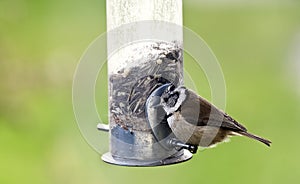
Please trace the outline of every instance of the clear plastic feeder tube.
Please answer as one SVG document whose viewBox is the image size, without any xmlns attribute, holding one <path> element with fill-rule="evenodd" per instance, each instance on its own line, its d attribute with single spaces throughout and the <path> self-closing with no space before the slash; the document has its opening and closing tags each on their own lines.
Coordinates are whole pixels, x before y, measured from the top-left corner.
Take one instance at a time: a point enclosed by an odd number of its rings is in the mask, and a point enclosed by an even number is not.
<svg viewBox="0 0 300 184">
<path fill-rule="evenodd" d="M 148 26 L 149 24 L 143 24 L 143 21 L 147 22 L 151 21 L 163 21 L 181 26 L 182 24 L 182 0 L 107 0 L 107 28 L 108 34 L 107 41 L 109 57 L 108 62 L 109 96 L 109 116 L 110 138 L 110 152 L 102 157 L 106 162 L 112 162 L 108 159 L 116 159 L 124 165 L 156 165 L 165 159 L 183 154 L 183 151 L 171 150 L 164 149 L 153 135 L 145 117 L 145 105 L 147 98 L 153 90 L 162 85 L 168 83 L 179 85 L 183 85 L 183 52 L 182 48 L 183 40 L 182 30 L 178 31 L 170 30 L 164 39 L 156 39 L 142 38 L 134 42 L 130 42 L 131 38 L 141 35 L 143 31 L 158 30 L 163 23 Z M 118 30 L 118 33 L 109 33 L 116 28 L 128 24 L 131 29 Z M 113 50 L 114 46 L 120 43 L 127 43 L 116 50 Z"/>
</svg>

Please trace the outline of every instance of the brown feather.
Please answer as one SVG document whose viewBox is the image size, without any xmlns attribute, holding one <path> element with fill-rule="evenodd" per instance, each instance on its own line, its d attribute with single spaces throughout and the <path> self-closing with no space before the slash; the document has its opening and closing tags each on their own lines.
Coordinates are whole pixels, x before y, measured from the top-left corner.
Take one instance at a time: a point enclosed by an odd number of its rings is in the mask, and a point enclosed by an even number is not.
<svg viewBox="0 0 300 184">
<path fill-rule="evenodd" d="M 240 134 L 247 137 L 257 140 L 261 142 L 270 147 L 270 146 L 272 142 L 271 141 L 255 135 L 247 132 L 239 132 L 239 134 Z"/>
<path fill-rule="evenodd" d="M 243 135 L 250 138 L 257 140 L 269 146 L 271 145 L 271 141 L 265 139 L 252 134 L 247 132 L 246 128 L 231 117 L 210 103 L 206 100 L 190 90 L 186 89 L 185 92 L 186 97 L 182 103 L 180 107 L 168 120 L 169 125 L 174 133 L 180 140 L 190 144 L 197 145 L 204 147 L 207 147 L 223 141 L 230 135 Z"/>
</svg>

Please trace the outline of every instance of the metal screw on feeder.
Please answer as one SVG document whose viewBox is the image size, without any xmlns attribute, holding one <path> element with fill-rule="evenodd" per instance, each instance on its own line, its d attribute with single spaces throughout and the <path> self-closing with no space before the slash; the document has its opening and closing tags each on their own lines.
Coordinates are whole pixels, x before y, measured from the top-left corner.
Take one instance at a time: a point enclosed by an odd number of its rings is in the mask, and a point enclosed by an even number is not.
<svg viewBox="0 0 300 184">
<path fill-rule="evenodd" d="M 138 0 L 131 1 L 125 0 L 111 0 L 107 2 L 107 28 L 108 32 L 107 41 L 108 54 L 112 56 L 108 60 L 109 98 L 109 127 L 102 124 L 97 125 L 99 130 L 109 131 L 110 139 L 110 151 L 101 157 L 105 162 L 113 164 L 131 166 L 147 166 L 171 164 L 189 160 L 193 155 L 187 150 L 194 152 L 198 149 L 185 144 L 177 140 L 166 122 L 164 111 L 157 106 L 160 95 L 169 82 L 177 86 L 183 84 L 183 69 L 182 30 L 174 29 L 170 29 L 169 23 L 178 25 L 182 25 L 182 0 L 162 0 L 158 1 Z M 159 40 L 152 40 L 149 38 L 141 38 L 139 42 L 131 43 L 124 46 L 113 54 L 115 46 L 121 43 L 126 43 L 134 37 L 141 36 L 143 31 L 156 32 L 161 31 L 170 33 Z M 119 26 L 131 23 L 129 28 L 116 32 L 111 31 Z M 158 20 L 157 24 L 140 24 L 135 22 L 147 20 Z"/>
</svg>

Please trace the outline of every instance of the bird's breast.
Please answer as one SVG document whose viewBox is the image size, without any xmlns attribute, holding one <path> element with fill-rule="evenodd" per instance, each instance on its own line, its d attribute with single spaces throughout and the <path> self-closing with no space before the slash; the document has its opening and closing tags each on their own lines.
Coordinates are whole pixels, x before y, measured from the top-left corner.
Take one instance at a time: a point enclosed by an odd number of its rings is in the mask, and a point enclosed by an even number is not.
<svg viewBox="0 0 300 184">
<path fill-rule="evenodd" d="M 180 140 L 186 143 L 192 144 L 194 145 L 198 145 L 202 147 L 207 147 L 223 141 L 227 136 L 229 132 L 223 129 L 218 127 L 206 126 L 197 126 L 190 123 L 186 121 L 180 112 L 175 112 L 173 115 L 168 118 L 168 123 L 175 136 Z"/>
</svg>

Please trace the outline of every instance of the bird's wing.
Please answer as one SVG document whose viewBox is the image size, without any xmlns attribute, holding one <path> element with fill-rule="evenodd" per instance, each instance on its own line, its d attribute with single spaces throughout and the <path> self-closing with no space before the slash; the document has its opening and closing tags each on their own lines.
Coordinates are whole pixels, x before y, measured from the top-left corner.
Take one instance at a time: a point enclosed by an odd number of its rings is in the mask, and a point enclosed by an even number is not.
<svg viewBox="0 0 300 184">
<path fill-rule="evenodd" d="M 237 130 L 244 131 L 246 132 L 247 131 L 246 127 L 245 127 L 239 123 L 227 114 L 226 113 L 222 113 L 224 114 L 224 124 L 230 124 L 237 128 Z"/>
<path fill-rule="evenodd" d="M 212 126 L 224 128 L 229 129 L 236 132 L 243 131 L 247 131 L 247 129 L 242 125 L 225 113 L 220 110 L 209 102 L 203 98 L 194 93 L 190 92 L 185 101 L 182 105 L 180 109 L 182 115 L 186 121 L 194 125 L 199 126 Z M 195 99 L 199 99 L 200 100 L 195 100 Z"/>
</svg>

